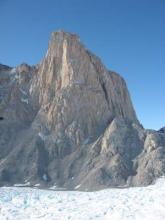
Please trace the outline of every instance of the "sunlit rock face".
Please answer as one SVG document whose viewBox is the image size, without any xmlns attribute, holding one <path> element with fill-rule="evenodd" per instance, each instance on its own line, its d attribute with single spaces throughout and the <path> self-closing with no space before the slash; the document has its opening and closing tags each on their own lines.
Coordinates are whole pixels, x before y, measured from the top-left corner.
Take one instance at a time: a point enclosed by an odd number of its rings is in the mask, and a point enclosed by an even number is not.
<svg viewBox="0 0 165 220">
<path fill-rule="evenodd" d="M 74 189 L 75 187 L 88 190 L 128 184 L 130 185 L 149 184 L 157 177 L 165 173 L 164 166 L 165 133 L 161 132 L 149 131 L 144 130 L 138 121 L 130 99 L 126 84 L 122 77 L 115 73 L 110 71 L 101 63 L 100 59 L 87 50 L 77 35 L 59 31 L 52 34 L 47 53 L 40 64 L 32 67 L 24 63 L 14 69 L 0 64 L 0 117 L 4 118 L 0 122 L 0 184 L 12 184 L 16 182 L 20 182 L 29 181 L 34 184 L 39 182 L 44 185 L 55 185 Z M 160 166 L 154 165 L 155 160 Z M 150 161 L 146 167 L 145 163 L 146 161 Z"/>
</svg>

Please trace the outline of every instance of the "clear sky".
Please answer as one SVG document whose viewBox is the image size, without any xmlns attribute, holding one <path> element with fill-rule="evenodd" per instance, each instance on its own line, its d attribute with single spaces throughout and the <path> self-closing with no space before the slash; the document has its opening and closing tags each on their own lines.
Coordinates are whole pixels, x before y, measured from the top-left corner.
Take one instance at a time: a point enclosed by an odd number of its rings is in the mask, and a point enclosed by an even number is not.
<svg viewBox="0 0 165 220">
<path fill-rule="evenodd" d="M 85 45 L 94 53 L 101 58 L 103 62 L 110 70 L 114 70 L 122 75 L 125 79 L 127 83 L 138 118 L 145 128 L 151 128 L 158 129 L 165 125 L 165 0 L 0 0 L 0 63 L 15 66 L 23 62 L 31 64 L 39 63 L 46 51 L 51 32 L 60 29 L 77 33 Z"/>
</svg>

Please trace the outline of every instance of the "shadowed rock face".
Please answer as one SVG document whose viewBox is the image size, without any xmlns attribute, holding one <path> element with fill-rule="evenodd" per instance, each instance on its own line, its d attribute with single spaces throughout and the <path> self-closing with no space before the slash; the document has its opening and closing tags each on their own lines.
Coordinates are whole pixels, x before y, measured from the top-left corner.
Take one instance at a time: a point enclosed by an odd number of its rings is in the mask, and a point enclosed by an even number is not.
<svg viewBox="0 0 165 220">
<path fill-rule="evenodd" d="M 136 185 L 140 185 L 152 183 L 154 179 L 165 173 L 165 136 L 164 132 L 148 131 L 144 130 L 138 121 L 130 99 L 129 93 L 124 80 L 117 74 L 107 70 L 98 58 L 86 49 L 75 34 L 59 31 L 52 34 L 47 54 L 39 65 L 32 67 L 26 64 L 22 64 L 15 68 L 8 68 L 0 64 L 0 117 L 4 119 L 0 121 L 0 181 L 1 185 L 29 181 L 33 184 L 40 183 L 44 185 L 55 185 L 72 189 L 76 188 L 88 190 L 98 189 L 111 186 Z"/>
<path fill-rule="evenodd" d="M 12 68 L 6 65 L 0 64 L 0 71 L 6 72 L 4 71 L 10 71 Z"/>
</svg>

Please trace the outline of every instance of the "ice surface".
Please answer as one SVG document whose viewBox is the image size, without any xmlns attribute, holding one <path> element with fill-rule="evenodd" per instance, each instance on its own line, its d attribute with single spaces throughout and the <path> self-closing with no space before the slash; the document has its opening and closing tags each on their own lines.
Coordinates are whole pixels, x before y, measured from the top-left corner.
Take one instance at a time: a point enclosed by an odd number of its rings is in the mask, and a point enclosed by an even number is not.
<svg viewBox="0 0 165 220">
<path fill-rule="evenodd" d="M 146 187 L 142 187 L 119 189 L 110 189 L 94 192 L 65 191 L 57 191 L 14 187 L 4 187 L 0 188 L 0 220 L 28 220 L 26 219 L 34 220 L 38 219 L 47 220 L 165 220 L 165 179 L 161 178 L 156 184 Z"/>
</svg>

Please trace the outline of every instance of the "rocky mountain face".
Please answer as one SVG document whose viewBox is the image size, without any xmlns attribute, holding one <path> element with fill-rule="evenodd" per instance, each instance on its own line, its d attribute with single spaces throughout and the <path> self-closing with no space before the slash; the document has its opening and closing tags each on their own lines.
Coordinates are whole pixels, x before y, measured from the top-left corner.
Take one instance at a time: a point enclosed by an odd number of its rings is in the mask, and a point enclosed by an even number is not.
<svg viewBox="0 0 165 220">
<path fill-rule="evenodd" d="M 165 132 L 163 128 L 158 131 L 144 129 L 139 122 L 134 111 L 126 84 L 122 77 L 115 73 L 107 70 L 98 57 L 89 52 L 80 41 L 80 39 L 74 34 L 59 31 L 52 34 L 47 53 L 41 63 L 32 67 L 26 64 L 22 64 L 14 69 L 4 65 L 0 65 L 0 169 L 0 185 L 11 185 L 15 183 L 23 183 L 30 182 L 32 186 L 39 183 L 43 186 L 50 186 L 54 185 L 71 189 L 93 190 L 113 186 L 120 186 L 131 185 L 135 186 L 151 184 L 156 178 L 165 174 Z"/>
</svg>

